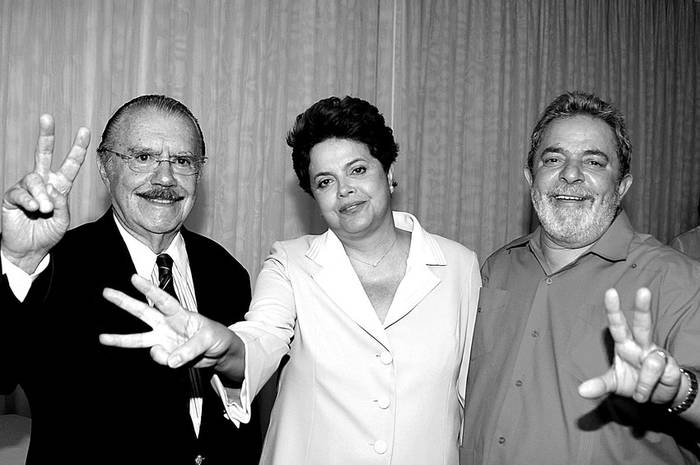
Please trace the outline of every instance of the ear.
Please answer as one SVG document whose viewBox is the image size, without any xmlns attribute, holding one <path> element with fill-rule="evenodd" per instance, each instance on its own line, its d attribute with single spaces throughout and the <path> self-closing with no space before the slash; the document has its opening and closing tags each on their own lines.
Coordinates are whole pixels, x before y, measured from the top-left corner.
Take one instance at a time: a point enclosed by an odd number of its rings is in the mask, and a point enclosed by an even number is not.
<svg viewBox="0 0 700 465">
<path fill-rule="evenodd" d="M 392 164 L 389 169 L 387 173 L 387 179 L 390 193 L 393 194 L 394 190 L 394 179 L 393 168 L 393 164 Z"/>
<path fill-rule="evenodd" d="M 621 201 L 625 194 L 627 193 L 633 182 L 633 178 L 631 174 L 628 173 L 621 179 L 617 187 L 618 194 Z"/>
<path fill-rule="evenodd" d="M 97 163 L 100 176 L 105 186 L 110 190 L 110 183 L 107 166 L 106 168 L 105 163 L 109 163 L 111 162 L 108 158 L 105 162 L 104 160 L 98 153 L 97 159 Z"/>
<path fill-rule="evenodd" d="M 530 170 L 526 165 L 523 169 L 523 174 L 528 184 L 528 186 L 532 187 L 533 182 L 533 178 L 532 174 Z"/>
</svg>

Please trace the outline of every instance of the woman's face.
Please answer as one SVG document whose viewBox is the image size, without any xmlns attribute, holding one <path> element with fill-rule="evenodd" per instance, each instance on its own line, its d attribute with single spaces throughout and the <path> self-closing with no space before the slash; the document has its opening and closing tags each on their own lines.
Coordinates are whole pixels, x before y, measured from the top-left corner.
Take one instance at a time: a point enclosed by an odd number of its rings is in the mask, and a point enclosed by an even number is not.
<svg viewBox="0 0 700 465">
<path fill-rule="evenodd" d="M 309 174 L 312 193 L 319 206 L 322 216 L 330 228 L 341 238 L 354 238 L 363 237 L 392 222 L 390 199 L 390 182 L 393 172 L 385 173 L 379 160 L 373 157 L 365 144 L 351 140 L 332 138 L 317 144 L 311 149 L 310 155 Z"/>
</svg>

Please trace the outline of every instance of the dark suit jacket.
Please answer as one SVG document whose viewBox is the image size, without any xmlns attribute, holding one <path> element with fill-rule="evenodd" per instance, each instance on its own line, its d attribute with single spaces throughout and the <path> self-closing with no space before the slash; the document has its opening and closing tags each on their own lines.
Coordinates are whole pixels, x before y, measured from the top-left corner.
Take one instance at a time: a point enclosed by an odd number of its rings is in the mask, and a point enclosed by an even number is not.
<svg viewBox="0 0 700 465">
<path fill-rule="evenodd" d="M 29 401 L 32 417 L 32 429 L 27 464 L 193 464 L 198 453 L 205 457 L 203 465 L 257 463 L 261 445 L 259 424 L 242 425 L 240 430 L 223 416 L 223 405 L 209 383 L 211 373 L 201 372 L 205 390 L 200 437 L 196 439 L 189 414 L 187 371 L 158 366 L 150 357 L 148 349 L 121 349 L 102 346 L 98 340 L 99 333 L 130 333 L 148 331 L 150 327 L 107 301 L 100 295 L 105 287 L 112 287 L 144 300 L 128 281 L 136 270 L 109 210 L 99 221 L 71 229 L 51 252 L 51 264 L 36 280 L 23 304 L 17 302 L 3 277 L 0 287 L 0 391 L 9 392 L 18 384 L 22 386 Z M 222 247 L 213 241 L 183 228 L 182 233 L 189 257 L 199 312 L 227 325 L 243 318 L 251 298 L 248 272 Z"/>
</svg>

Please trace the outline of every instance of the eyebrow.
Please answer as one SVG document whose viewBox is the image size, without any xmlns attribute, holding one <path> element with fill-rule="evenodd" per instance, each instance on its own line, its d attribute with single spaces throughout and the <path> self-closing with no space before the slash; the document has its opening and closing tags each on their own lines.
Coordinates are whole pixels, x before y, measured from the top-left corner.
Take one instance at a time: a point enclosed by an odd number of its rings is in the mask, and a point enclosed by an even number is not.
<svg viewBox="0 0 700 465">
<path fill-rule="evenodd" d="M 160 151 L 160 152 L 152 148 L 138 145 L 136 146 L 130 147 L 127 149 L 130 154 L 134 154 L 137 153 L 150 155 L 155 156 L 159 156 L 164 152 Z M 182 151 L 180 152 L 171 152 L 169 156 L 187 156 L 196 157 L 195 154 L 189 151 Z"/>
<path fill-rule="evenodd" d="M 151 155 L 158 155 L 162 152 L 157 152 L 157 151 L 149 147 L 148 147 L 137 145 L 138 146 L 134 146 L 128 147 L 128 151 L 131 153 L 145 153 Z"/>
<path fill-rule="evenodd" d="M 366 158 L 360 157 L 357 158 L 352 160 L 344 165 L 344 168 L 348 169 L 347 168 L 357 162 L 367 162 Z M 321 176 L 331 175 L 332 177 L 333 173 L 332 172 L 324 171 L 325 172 L 320 172 L 315 174 L 312 179 L 316 180 L 315 179 Z"/>
<path fill-rule="evenodd" d="M 586 155 L 600 156 L 604 158 L 609 161 L 610 159 L 609 155 L 605 152 L 597 149 L 584 150 L 583 154 Z M 556 153 L 565 155 L 569 152 L 559 147 L 551 146 L 544 149 L 543 150 L 540 156 L 541 156 L 547 153 Z"/>
</svg>

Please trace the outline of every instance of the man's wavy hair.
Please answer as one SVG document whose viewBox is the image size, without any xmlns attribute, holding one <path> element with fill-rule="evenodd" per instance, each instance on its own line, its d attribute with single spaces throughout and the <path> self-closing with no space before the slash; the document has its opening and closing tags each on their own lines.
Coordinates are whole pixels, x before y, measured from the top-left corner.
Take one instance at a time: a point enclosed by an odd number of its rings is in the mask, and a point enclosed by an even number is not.
<svg viewBox="0 0 700 465">
<path fill-rule="evenodd" d="M 293 167 L 298 178 L 300 187 L 312 196 L 309 174 L 310 152 L 315 145 L 331 138 L 352 140 L 366 145 L 371 155 L 380 161 L 386 173 L 398 156 L 398 146 L 394 139 L 392 129 L 386 125 L 383 117 L 375 106 L 364 100 L 348 96 L 341 98 L 333 96 L 319 101 L 297 116 L 293 128 L 287 133 L 287 143 L 292 149 Z"/>
<path fill-rule="evenodd" d="M 577 91 L 572 91 L 560 95 L 547 106 L 532 133 L 530 147 L 527 159 L 527 167 L 533 175 L 534 157 L 540 145 L 544 132 L 550 123 L 556 119 L 567 118 L 580 115 L 587 115 L 604 121 L 612 130 L 615 136 L 617 144 L 617 153 L 620 165 L 620 172 L 618 180 L 622 178 L 630 172 L 631 150 L 631 143 L 627 135 L 624 120 L 621 112 L 612 105 L 604 101 L 594 94 Z"/>
</svg>

